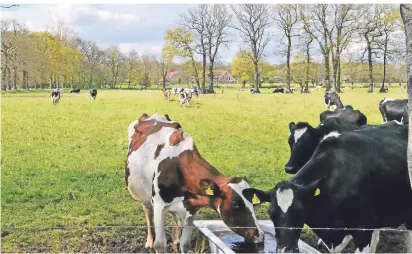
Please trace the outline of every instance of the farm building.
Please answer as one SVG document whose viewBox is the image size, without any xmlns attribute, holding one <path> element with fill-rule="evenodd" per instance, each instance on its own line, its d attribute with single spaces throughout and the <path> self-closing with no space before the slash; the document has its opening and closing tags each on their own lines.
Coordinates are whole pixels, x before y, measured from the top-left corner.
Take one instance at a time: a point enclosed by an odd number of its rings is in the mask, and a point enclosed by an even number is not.
<svg viewBox="0 0 412 254">
<path fill-rule="evenodd" d="M 214 83 L 217 84 L 237 84 L 238 82 L 237 80 L 233 78 L 231 74 L 227 71 L 214 71 Z M 208 75 L 210 80 L 210 72 Z"/>
</svg>

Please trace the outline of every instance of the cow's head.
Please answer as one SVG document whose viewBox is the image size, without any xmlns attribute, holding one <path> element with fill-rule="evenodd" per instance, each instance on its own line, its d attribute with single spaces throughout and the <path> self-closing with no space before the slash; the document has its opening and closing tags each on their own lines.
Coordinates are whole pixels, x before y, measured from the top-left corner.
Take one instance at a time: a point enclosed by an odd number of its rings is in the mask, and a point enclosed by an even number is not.
<svg viewBox="0 0 412 254">
<path fill-rule="evenodd" d="M 195 210 L 199 209 L 201 207 L 211 207 L 217 211 L 226 225 L 234 232 L 244 237 L 246 242 L 250 242 L 259 243 L 263 242 L 264 237 L 264 233 L 260 228 L 257 222 L 252 202 L 246 199 L 242 192 L 242 191 L 250 187 L 244 179 L 236 177 L 218 184 L 208 179 L 201 179 L 199 184 L 200 186 L 200 191 L 198 195 L 193 195 L 185 201 L 188 207 Z"/>
<path fill-rule="evenodd" d="M 249 200 L 258 199 L 260 203 L 271 202 L 268 212 L 275 227 L 278 251 L 283 252 L 299 252 L 298 243 L 303 226 L 305 222 L 305 207 L 304 205 L 321 195 L 321 190 L 318 188 L 320 179 L 306 186 L 297 185 L 287 181 L 280 182 L 271 190 L 266 192 L 256 189 L 250 188 L 243 191 L 244 196 Z"/>
<path fill-rule="evenodd" d="M 295 174 L 310 158 L 316 149 L 319 142 L 320 135 L 317 129 L 313 128 L 312 126 L 305 122 L 300 122 L 296 124 L 292 121 L 289 125 L 290 135 L 288 141 L 290 148 L 291 154 L 289 160 L 285 166 L 285 173 Z"/>
</svg>

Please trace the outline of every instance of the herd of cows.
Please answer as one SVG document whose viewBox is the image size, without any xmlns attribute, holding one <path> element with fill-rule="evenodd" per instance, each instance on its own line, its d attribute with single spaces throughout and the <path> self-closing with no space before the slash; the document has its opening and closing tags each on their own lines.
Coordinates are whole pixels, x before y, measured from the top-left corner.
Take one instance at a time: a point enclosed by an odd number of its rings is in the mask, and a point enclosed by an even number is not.
<svg viewBox="0 0 412 254">
<path fill-rule="evenodd" d="M 327 110 L 321 113 L 319 126 L 313 127 L 306 122 L 289 122 L 290 135 L 288 139 L 291 154 L 284 171 L 293 175 L 290 179 L 276 183 L 272 189 L 267 191 L 251 188 L 244 178 L 225 176 L 201 156 L 191 136 L 183 132 L 182 126 L 167 115 L 143 115 L 128 126 L 129 146 L 125 168 L 125 182 L 128 190 L 134 199 L 142 204 L 148 227 L 146 247 L 164 253 L 166 249 L 165 217 L 168 212 L 172 213 L 176 223 L 172 233 L 172 245 L 175 250 L 180 242 L 181 252 L 188 252 L 192 231 L 193 222 L 201 208 L 208 207 L 218 212 L 222 220 L 236 233 L 244 237 L 246 242 L 261 243 L 265 235 L 257 223 L 254 207 L 266 202 L 270 203 L 268 213 L 275 227 L 278 251 L 283 252 L 298 252 L 298 242 L 302 228 L 306 223 L 318 235 L 321 243 L 331 252 L 340 252 L 353 240 L 357 252 L 375 252 L 379 239 L 379 229 L 390 227 L 395 228 L 404 224 L 408 230 L 412 230 L 412 192 L 409 180 L 407 165 L 408 120 L 406 108 L 407 100 L 384 99 L 377 106 L 381 112 L 384 124 L 370 125 L 363 113 L 349 105 L 344 105 L 336 92 L 326 92 L 325 99 Z M 319 228 L 332 228 L 348 230 L 323 230 Z M 334 111 L 328 111 L 331 106 L 337 107 Z M 178 90 L 179 96 L 183 96 L 184 91 Z M 360 228 L 369 230 L 355 230 Z"/>
<path fill-rule="evenodd" d="M 55 105 L 58 103 L 59 103 L 61 95 L 61 90 L 58 88 L 54 89 L 53 88 L 51 95 L 53 105 Z M 95 100 L 97 96 L 97 89 L 90 89 L 89 91 L 91 98 L 91 99 Z M 70 93 L 75 93 L 79 94 L 81 89 L 75 88 L 71 90 Z"/>
</svg>

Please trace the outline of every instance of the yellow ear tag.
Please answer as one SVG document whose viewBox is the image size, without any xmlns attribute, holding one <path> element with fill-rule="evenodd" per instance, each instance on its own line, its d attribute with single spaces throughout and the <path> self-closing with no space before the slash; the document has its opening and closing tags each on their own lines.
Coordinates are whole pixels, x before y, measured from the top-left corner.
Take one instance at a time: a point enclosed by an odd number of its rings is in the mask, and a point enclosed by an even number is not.
<svg viewBox="0 0 412 254">
<path fill-rule="evenodd" d="M 320 195 L 320 189 L 318 188 L 317 187 L 314 193 L 314 196 L 316 196 Z"/>
<path fill-rule="evenodd" d="M 256 205 L 254 204 L 260 204 L 260 200 L 257 196 L 255 193 L 252 199 L 252 204 Z"/>
<path fill-rule="evenodd" d="M 214 193 L 210 186 L 209 185 L 208 189 L 205 190 L 206 195 L 213 196 L 214 194 Z"/>
</svg>

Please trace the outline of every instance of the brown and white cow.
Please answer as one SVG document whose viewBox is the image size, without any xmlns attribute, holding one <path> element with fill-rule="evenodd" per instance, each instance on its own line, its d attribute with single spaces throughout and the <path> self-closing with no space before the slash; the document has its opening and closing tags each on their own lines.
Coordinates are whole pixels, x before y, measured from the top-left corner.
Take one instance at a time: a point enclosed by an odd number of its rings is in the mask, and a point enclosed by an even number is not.
<svg viewBox="0 0 412 254">
<path fill-rule="evenodd" d="M 180 241 L 180 250 L 187 253 L 191 237 L 193 221 L 201 207 L 210 207 L 217 211 L 225 223 L 235 232 L 244 237 L 246 241 L 258 243 L 263 241 L 264 234 L 258 225 L 252 204 L 243 196 L 242 191 L 248 187 L 248 183 L 243 178 L 230 178 L 223 175 L 200 155 L 191 136 L 183 133 L 182 126 L 177 122 L 171 121 L 169 117 L 155 114 L 150 117 L 144 113 L 139 119 L 131 123 L 128 128 L 129 148 L 125 170 L 125 179 L 127 188 L 135 200 L 142 203 L 147 222 L 148 230 L 146 248 L 154 247 L 157 252 L 165 252 L 166 243 L 165 228 L 165 217 L 168 212 L 172 213 L 177 226 L 172 234 L 174 248 L 176 249 L 179 242 L 180 227 L 184 227 Z"/>
</svg>

